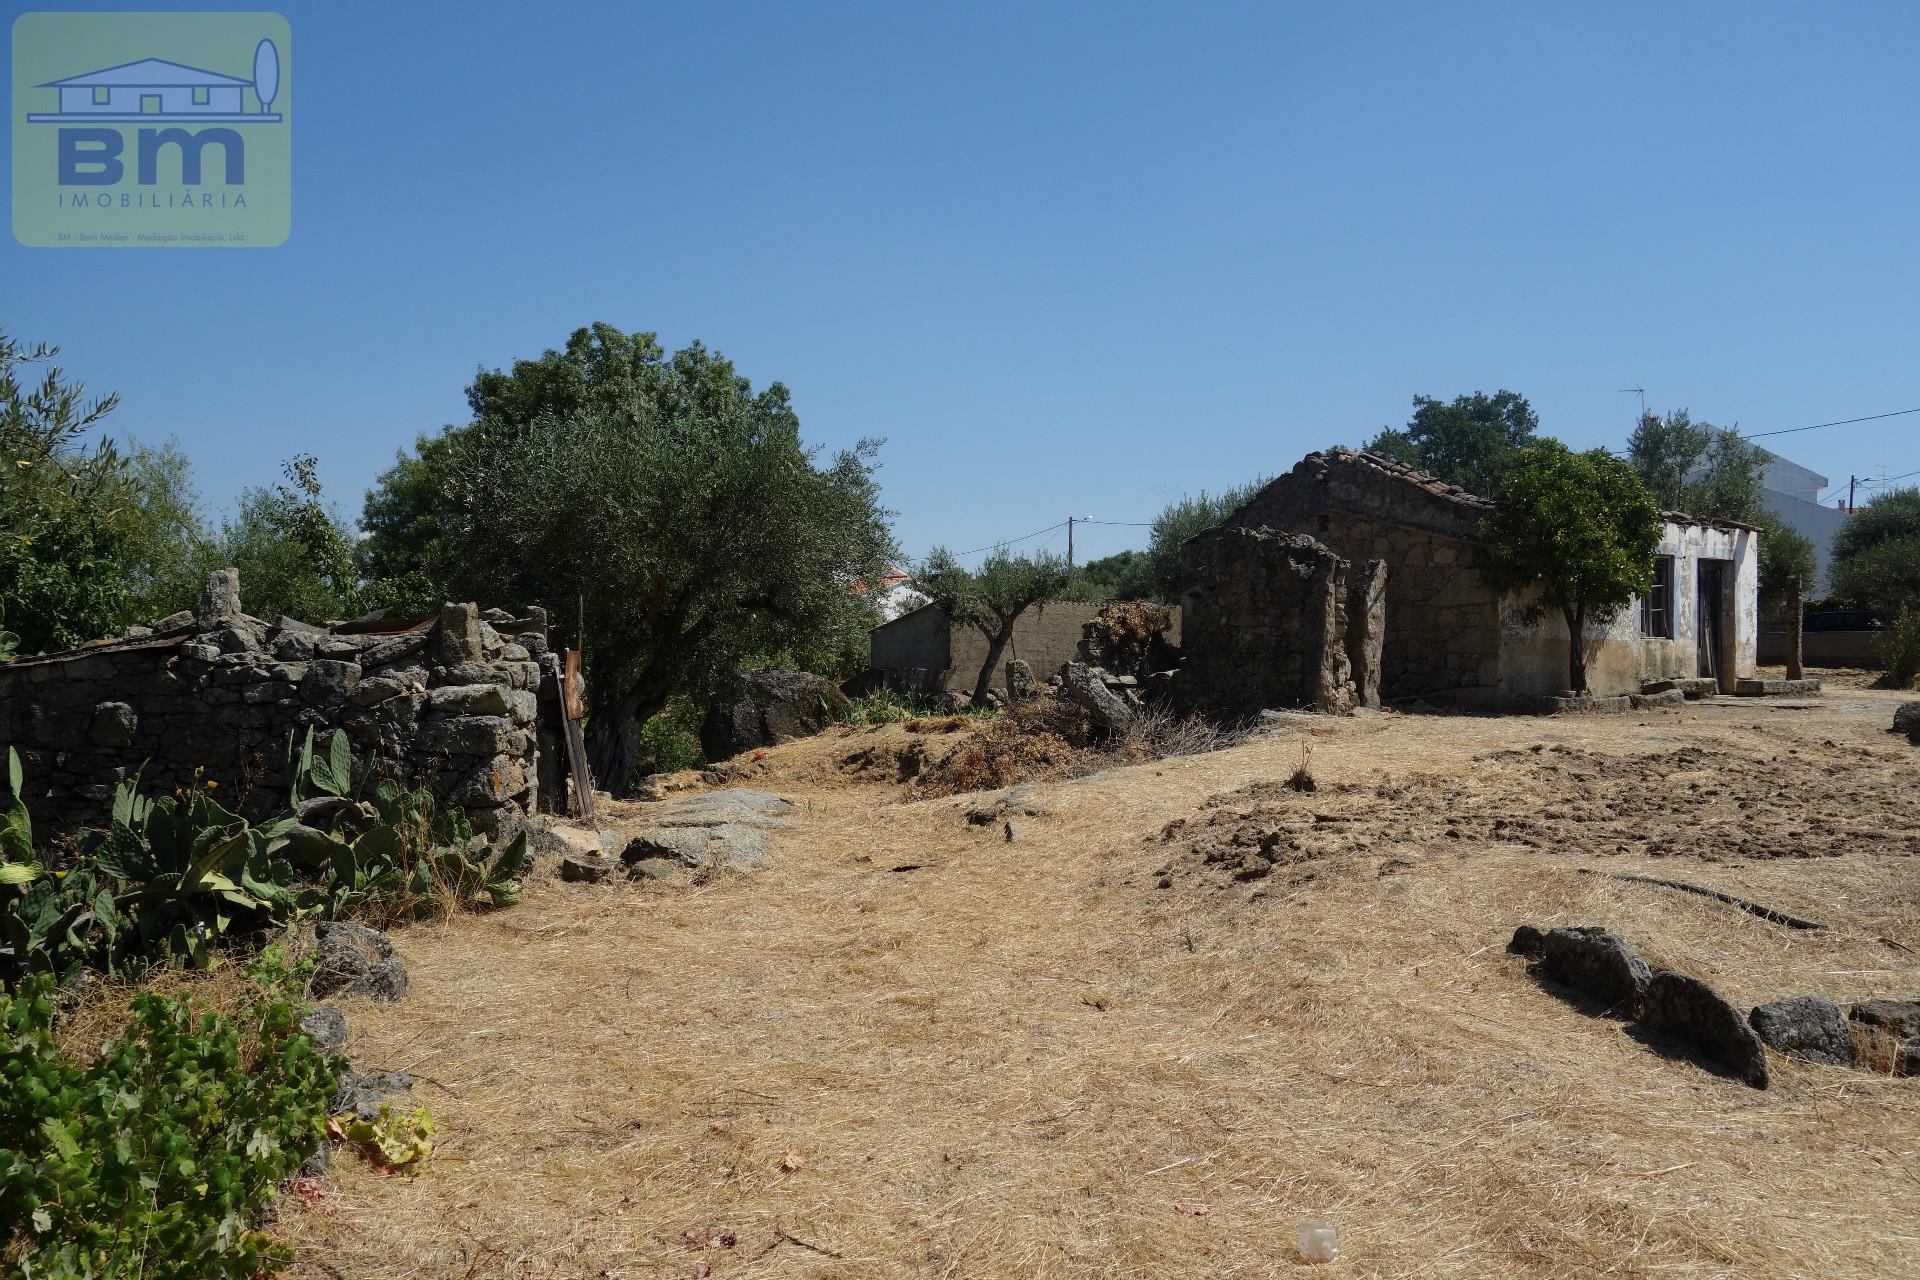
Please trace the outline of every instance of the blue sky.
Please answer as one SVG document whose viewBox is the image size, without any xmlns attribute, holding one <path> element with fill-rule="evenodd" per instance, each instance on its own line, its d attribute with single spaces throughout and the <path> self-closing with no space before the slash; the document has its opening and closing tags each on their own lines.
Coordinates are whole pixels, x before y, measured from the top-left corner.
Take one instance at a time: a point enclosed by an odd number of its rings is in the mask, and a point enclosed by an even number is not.
<svg viewBox="0 0 1920 1280">
<path fill-rule="evenodd" d="M 1079 515 L 1143 522 L 1174 496 L 1286 468 L 1308 450 L 1405 422 L 1411 396 L 1509 387 L 1529 395 L 1548 430 L 1577 445 L 1620 444 L 1645 386 L 1648 404 L 1758 431 L 1919 406 L 1914 60 L 1920 9 L 1902 5 L 964 5 L 366 4 L 287 4 L 296 88 L 293 235 L 276 250 L 59 250 L 0 245 L 0 327 L 62 344 L 71 372 L 124 395 L 117 431 L 185 446 L 211 511 L 304 450 L 347 510 L 414 434 L 460 418 L 473 370 L 534 354 L 594 319 L 721 348 L 754 380 L 792 387 L 808 439 L 829 447 L 884 436 L 882 483 L 905 549 L 969 548 Z M 1778 451 L 1834 478 L 1920 469 L 1920 414 L 1783 438 Z M 1096 525 L 1078 540 L 1083 557 L 1142 543 L 1144 530 Z"/>
</svg>

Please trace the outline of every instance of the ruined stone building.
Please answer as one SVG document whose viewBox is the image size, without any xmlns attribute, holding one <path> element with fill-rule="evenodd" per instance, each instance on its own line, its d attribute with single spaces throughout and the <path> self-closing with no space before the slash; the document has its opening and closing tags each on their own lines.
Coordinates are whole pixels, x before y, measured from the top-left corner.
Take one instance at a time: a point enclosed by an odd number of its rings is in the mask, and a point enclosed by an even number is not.
<svg viewBox="0 0 1920 1280">
<path fill-rule="evenodd" d="M 1266 705 L 1367 705 L 1371 680 L 1385 700 L 1420 698 L 1466 705 L 1522 705 L 1565 689 L 1568 634 L 1557 614 L 1530 626 L 1519 620 L 1527 600 L 1495 589 L 1479 573 L 1479 523 L 1492 501 L 1376 455 L 1336 449 L 1312 454 L 1266 486 L 1219 527 L 1188 542 L 1189 592 L 1184 611 L 1188 666 L 1214 691 L 1207 703 L 1239 703 L 1268 692 L 1286 696 Z M 1639 692 L 1648 681 L 1705 677 L 1731 692 L 1738 677 L 1752 677 L 1756 663 L 1758 530 L 1748 525 L 1665 513 L 1653 590 L 1589 634 L 1589 686 L 1598 697 Z M 1379 604 L 1382 618 L 1371 626 L 1365 611 Z"/>
</svg>

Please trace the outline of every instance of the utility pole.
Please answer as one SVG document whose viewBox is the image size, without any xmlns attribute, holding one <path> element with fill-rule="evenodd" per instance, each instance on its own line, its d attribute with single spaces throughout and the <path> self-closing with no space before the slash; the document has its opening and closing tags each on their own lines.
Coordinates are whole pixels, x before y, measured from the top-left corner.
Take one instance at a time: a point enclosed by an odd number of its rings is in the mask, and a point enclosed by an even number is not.
<svg viewBox="0 0 1920 1280">
<path fill-rule="evenodd" d="M 1078 517 L 1070 515 L 1067 519 L 1067 553 L 1066 562 L 1069 573 L 1073 570 L 1074 563 L 1074 525 L 1078 522 L 1091 522 L 1092 517 Z"/>
<path fill-rule="evenodd" d="M 1855 505 L 1855 494 L 1858 477 L 1850 474 L 1849 479 L 1849 490 L 1847 508 L 1850 515 L 1853 510 Z"/>
</svg>

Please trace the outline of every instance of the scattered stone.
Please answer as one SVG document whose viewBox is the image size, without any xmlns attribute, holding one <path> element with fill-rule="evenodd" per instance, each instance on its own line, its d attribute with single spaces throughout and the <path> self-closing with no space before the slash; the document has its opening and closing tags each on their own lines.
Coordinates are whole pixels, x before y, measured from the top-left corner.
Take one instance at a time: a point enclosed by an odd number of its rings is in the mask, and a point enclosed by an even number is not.
<svg viewBox="0 0 1920 1280">
<path fill-rule="evenodd" d="M 1108 689 L 1105 682 L 1094 669 L 1082 663 L 1070 662 L 1061 667 L 1062 686 L 1071 698 L 1086 711 L 1102 729 L 1111 734 L 1120 734 L 1132 725 L 1134 710 L 1125 700 Z"/>
<path fill-rule="evenodd" d="M 1678 687 L 1670 687 L 1657 692 L 1629 695 L 1630 704 L 1634 710 L 1641 710 L 1676 707 L 1684 705 L 1686 695 Z"/>
<path fill-rule="evenodd" d="M 1004 837 L 1006 842 L 1014 842 L 1018 837 L 1019 833 L 1019 829 L 1013 821 L 1009 820 L 1004 823 Z"/>
<path fill-rule="evenodd" d="M 1848 1011 L 1849 1020 L 1863 1030 L 1867 1038 L 1889 1049 L 1891 1059 L 1886 1066 L 1897 1076 L 1920 1076 L 1920 1001 L 1877 999 L 1854 1004 Z"/>
<path fill-rule="evenodd" d="M 1507 948 L 1508 953 L 1531 957 L 1540 957 L 1544 950 L 1545 933 L 1536 927 L 1529 925 L 1521 925 L 1516 928 Z"/>
<path fill-rule="evenodd" d="M 389 1104 L 396 1112 L 411 1105 L 413 1080 L 409 1073 L 395 1071 L 362 1073 L 350 1071 L 344 1074 L 329 1107 L 329 1114 L 336 1116 L 351 1113 L 364 1121 L 376 1121 L 382 1104 Z"/>
<path fill-rule="evenodd" d="M 1034 673 L 1030 664 L 1024 660 L 1015 658 L 1008 661 L 1006 665 L 1007 688 L 1014 699 L 1019 700 L 1033 696 L 1037 687 Z"/>
<path fill-rule="evenodd" d="M 1696 700 L 1717 695 L 1719 691 L 1718 681 L 1709 677 L 1679 679 L 1676 683 L 1687 700 Z"/>
<path fill-rule="evenodd" d="M 616 864 L 598 852 L 591 854 L 570 853 L 562 856 L 560 866 L 560 874 L 563 881 L 579 883 L 598 883 L 610 876 Z"/>
<path fill-rule="evenodd" d="M 701 730 L 701 741 L 709 760 L 722 760 L 741 753 L 816 733 L 847 711 L 851 703 L 833 682 L 809 672 L 775 669 L 739 673 L 732 692 L 710 708 Z"/>
<path fill-rule="evenodd" d="M 1852 1066 L 1854 1059 L 1854 1048 L 1847 1020 L 1837 1004 L 1821 997 L 1805 995 L 1758 1006 L 1749 1014 L 1749 1023 L 1765 1044 L 1786 1056 L 1806 1061 L 1839 1066 Z"/>
<path fill-rule="evenodd" d="M 344 1051 L 347 1040 L 347 1028 L 345 1020 L 339 1010 L 327 1005 L 321 1005 L 309 1009 L 301 1019 L 301 1030 L 313 1043 L 316 1050 L 324 1054 L 337 1054 Z"/>
<path fill-rule="evenodd" d="M 1544 934 L 1541 953 L 1545 970 L 1564 984 L 1618 1012 L 1631 1016 L 1637 1011 L 1652 976 L 1648 966 L 1617 937 L 1598 926 L 1556 928 Z"/>
<path fill-rule="evenodd" d="M 1895 710 L 1893 718 L 1892 731 L 1904 734 L 1916 744 L 1920 744 L 1920 701 L 1906 702 Z"/>
<path fill-rule="evenodd" d="M 965 812 L 966 821 L 972 826 L 988 826 L 1015 817 L 1035 818 L 1047 816 L 1051 812 L 1033 800 L 1033 787 L 1028 784 L 1019 784 L 982 797 Z"/>
<path fill-rule="evenodd" d="M 1708 1059 L 1751 1086 L 1764 1089 L 1768 1083 L 1768 1071 L 1763 1043 L 1745 1018 L 1708 983 L 1688 975 L 1662 970 L 1652 975 L 1643 997 L 1640 1019 L 1643 1024 L 1687 1042 Z"/>
<path fill-rule="evenodd" d="M 315 999 L 342 998 L 365 998 L 380 1003 L 394 1003 L 405 996 L 409 983 L 405 964 L 395 953 L 390 939 L 384 934 L 351 921 L 322 922 L 316 929 L 318 941 L 316 962 L 308 993 Z"/>
<path fill-rule="evenodd" d="M 181 610 L 157 620 L 152 624 L 152 631 L 157 634 L 164 635 L 179 631 L 184 631 L 192 627 L 197 620 L 192 610 Z"/>
</svg>

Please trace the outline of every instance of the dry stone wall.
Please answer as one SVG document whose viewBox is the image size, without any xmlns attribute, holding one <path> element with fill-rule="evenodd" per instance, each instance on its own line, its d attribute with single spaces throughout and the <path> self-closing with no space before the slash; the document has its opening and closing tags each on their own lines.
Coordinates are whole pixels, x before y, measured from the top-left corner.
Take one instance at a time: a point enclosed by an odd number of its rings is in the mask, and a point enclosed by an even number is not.
<svg viewBox="0 0 1920 1280">
<path fill-rule="evenodd" d="M 411 786 L 429 787 L 442 803 L 465 807 L 478 830 L 495 831 L 505 813 L 533 811 L 539 767 L 538 734 L 547 643 L 546 614 L 537 609 L 520 618 L 468 604 L 448 604 L 435 620 L 350 631 L 313 626 L 283 617 L 270 624 L 242 612 L 237 573 L 227 569 L 211 575 L 199 606 L 113 641 L 0 666 L 0 745 L 21 752 L 29 807 L 36 822 L 58 829 L 101 819 L 116 783 L 138 771 L 148 789 L 212 785 L 252 816 L 273 812 L 286 798 L 285 754 L 288 736 L 344 728 L 361 767 Z"/>
<path fill-rule="evenodd" d="M 1480 520 L 1494 508 L 1489 500 L 1375 455 L 1336 449 L 1310 455 L 1267 486 L 1229 519 L 1229 523 L 1306 534 L 1355 564 L 1376 558 L 1386 564 L 1384 635 L 1378 682 L 1385 698 L 1403 698 L 1454 692 L 1488 693 L 1500 686 L 1502 642 L 1499 594 L 1480 577 L 1473 564 Z"/>
<path fill-rule="evenodd" d="M 1306 708 L 1342 714 L 1361 704 L 1362 688 L 1355 685 L 1353 655 L 1375 664 L 1379 650 L 1377 592 L 1384 589 L 1384 566 L 1367 565 L 1361 578 L 1350 581 L 1350 563 L 1313 538 L 1263 528 L 1223 525 L 1193 537 L 1183 547 L 1183 573 L 1188 586 L 1182 606 L 1185 661 L 1171 685 L 1178 709 L 1241 716 L 1270 708 Z M 1364 607 L 1350 616 L 1351 601 Z"/>
</svg>

